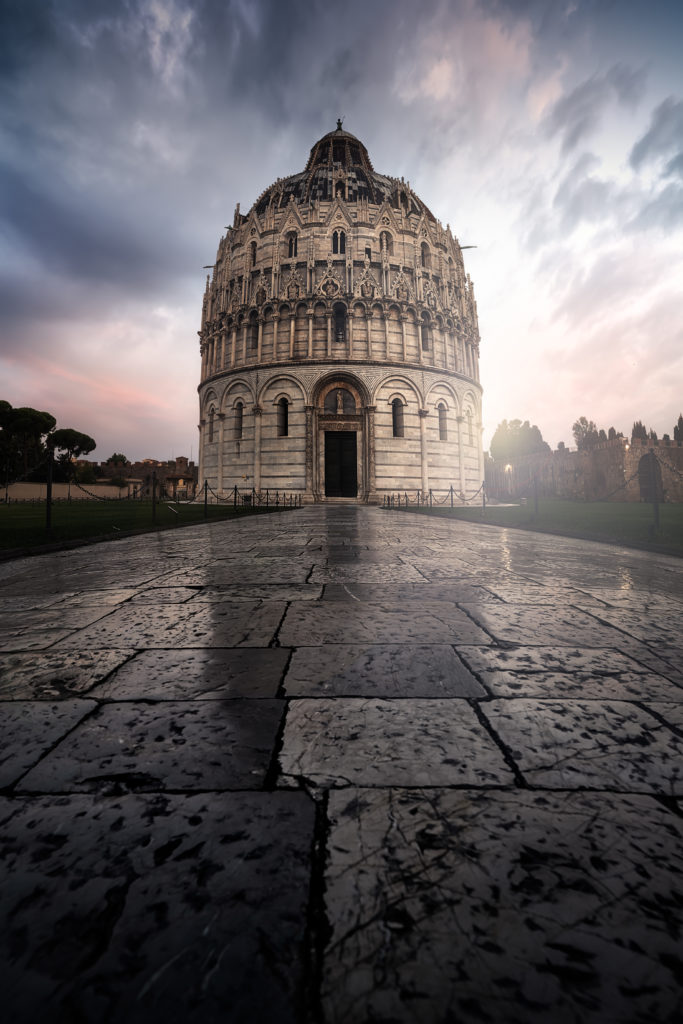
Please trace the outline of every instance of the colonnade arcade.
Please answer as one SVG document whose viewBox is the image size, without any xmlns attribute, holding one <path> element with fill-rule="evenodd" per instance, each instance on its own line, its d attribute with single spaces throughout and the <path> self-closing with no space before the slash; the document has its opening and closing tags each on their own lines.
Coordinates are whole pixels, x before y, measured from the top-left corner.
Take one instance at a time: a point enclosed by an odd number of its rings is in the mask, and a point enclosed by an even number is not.
<svg viewBox="0 0 683 1024">
<path fill-rule="evenodd" d="M 433 366 L 453 371 L 473 380 L 478 380 L 478 352 L 452 318 L 411 304 L 385 301 L 367 302 L 338 300 L 327 300 L 272 303 L 221 318 L 216 328 L 202 343 L 202 381 L 226 370 L 265 363 L 302 360 L 359 359 L 377 360 Z"/>
</svg>

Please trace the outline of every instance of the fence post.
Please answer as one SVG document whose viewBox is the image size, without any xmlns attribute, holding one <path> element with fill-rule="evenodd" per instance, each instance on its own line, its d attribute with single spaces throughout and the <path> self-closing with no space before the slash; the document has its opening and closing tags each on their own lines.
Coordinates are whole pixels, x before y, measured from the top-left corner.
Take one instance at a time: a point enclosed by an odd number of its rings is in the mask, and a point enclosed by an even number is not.
<svg viewBox="0 0 683 1024">
<path fill-rule="evenodd" d="M 152 475 L 152 523 L 155 524 L 156 522 L 156 470 L 153 470 Z"/>
<path fill-rule="evenodd" d="M 234 500 L 233 498 L 234 509 L 238 508 L 237 507 L 237 503 L 238 491 L 237 486 L 235 483 L 234 492 Z"/>
<path fill-rule="evenodd" d="M 49 534 L 51 530 L 52 492 L 53 451 L 51 447 L 48 447 L 47 470 L 46 503 L 46 532 Z"/>
<path fill-rule="evenodd" d="M 482 516 L 485 516 L 486 510 L 486 494 L 485 483 L 482 483 Z"/>
<path fill-rule="evenodd" d="M 453 485 L 451 485 L 450 488 L 450 504 L 451 510 L 454 506 L 453 495 Z"/>
<path fill-rule="evenodd" d="M 208 480 L 205 479 L 204 488 L 204 518 L 208 518 Z"/>
<path fill-rule="evenodd" d="M 432 490 L 430 487 L 429 492 L 429 501 L 430 509 L 432 506 Z"/>
</svg>

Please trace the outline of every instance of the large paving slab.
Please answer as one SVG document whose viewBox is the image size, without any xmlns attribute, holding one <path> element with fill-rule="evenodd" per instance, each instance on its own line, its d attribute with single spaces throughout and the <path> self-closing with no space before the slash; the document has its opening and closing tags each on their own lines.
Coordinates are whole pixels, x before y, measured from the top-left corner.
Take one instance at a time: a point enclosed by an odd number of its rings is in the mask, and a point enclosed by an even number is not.
<svg viewBox="0 0 683 1024">
<path fill-rule="evenodd" d="M 66 792 L 96 789 L 116 783 L 141 791 L 196 791 L 262 788 L 270 764 L 283 707 L 282 702 L 273 700 L 252 700 L 204 701 L 171 701 L 137 705 L 131 702 L 105 704 L 56 746 L 21 782 L 21 791 Z"/>
<path fill-rule="evenodd" d="M 582 787 L 630 792 L 651 792 L 683 795 L 683 742 L 673 731 L 635 704 L 623 701 L 537 700 L 524 699 L 496 700 L 481 706 L 483 712 L 529 784 L 550 788 L 567 789 Z"/>
<path fill-rule="evenodd" d="M 283 783 L 300 778 L 314 786 L 419 786 L 502 785 L 512 782 L 513 777 L 499 748 L 489 735 L 470 706 L 464 700 L 422 699 L 383 700 L 338 698 L 292 700 L 289 705 L 280 760 Z"/>
<path fill-rule="evenodd" d="M 670 884 L 683 870 L 683 822 L 647 797 L 575 793 L 374 790 L 357 789 L 331 793 L 325 907 L 331 932 L 325 955 L 322 998 L 327 1024 L 352 1024 L 356 1021 L 482 1022 L 584 1024 L 614 1022 L 679 1021 L 683 1005 L 680 983 L 680 886 Z"/>
<path fill-rule="evenodd" d="M 282 648 L 210 648 L 206 649 L 149 650 L 139 652 L 119 668 L 105 681 L 94 687 L 91 692 L 93 697 L 117 700 L 164 700 L 185 699 L 206 700 L 230 697 L 275 697 L 291 652 Z"/>
<path fill-rule="evenodd" d="M 47 1019 L 63 1024 L 291 1022 L 295 1024 L 530 1024 L 672 1024 L 683 1019 L 680 989 L 683 718 L 683 561 L 604 545 L 336 504 L 140 537 L 0 564 L 0 977 L 4 1016 L 21 1024 Z"/>
<path fill-rule="evenodd" d="M 4 926 L 0 932 L 0 979 L 3 1019 L 14 1024 L 36 1024 L 38 1020 L 106 1022 L 233 1022 L 275 1021 L 291 1024 L 302 1020 L 306 1004 L 305 958 L 311 846 L 314 832 L 314 806 L 305 795 L 297 793 L 232 793 L 189 797 L 174 795 L 131 795 L 101 800 L 85 795 L 8 801 L 0 797 L 0 858 L 4 869 L 0 908 Z"/>
<path fill-rule="evenodd" d="M 342 644 L 332 646 L 300 647 L 294 652 L 285 681 L 285 694 L 290 697 L 305 696 L 422 697 L 465 697 L 486 696 L 486 691 L 458 657 L 452 647 L 444 644 L 422 645 L 398 644 Z"/>
</svg>

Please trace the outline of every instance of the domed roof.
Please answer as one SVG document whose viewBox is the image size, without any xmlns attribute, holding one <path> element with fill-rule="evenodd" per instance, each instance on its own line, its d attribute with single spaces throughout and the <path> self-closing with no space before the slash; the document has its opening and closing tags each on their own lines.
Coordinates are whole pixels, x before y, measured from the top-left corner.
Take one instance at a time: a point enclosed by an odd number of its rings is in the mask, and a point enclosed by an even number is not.
<svg viewBox="0 0 683 1024">
<path fill-rule="evenodd" d="M 262 215 L 271 204 L 281 208 L 287 205 L 292 199 L 298 204 L 314 201 L 328 201 L 334 198 L 340 181 L 344 182 L 343 193 L 346 203 L 353 203 L 364 199 L 379 206 L 385 199 L 396 207 L 402 201 L 408 212 L 419 213 L 423 210 L 431 221 L 435 219 L 429 210 L 402 181 L 375 172 L 366 148 L 359 139 L 342 128 L 342 122 L 338 120 L 336 130 L 326 134 L 314 144 L 303 172 L 280 179 L 262 193 L 255 205 L 258 214 Z"/>
<path fill-rule="evenodd" d="M 305 169 L 308 173 L 315 166 L 332 164 L 335 168 L 356 166 L 371 174 L 374 170 L 365 146 L 355 136 L 343 130 L 341 120 L 338 120 L 336 130 L 325 135 L 312 147 L 308 162 Z"/>
</svg>

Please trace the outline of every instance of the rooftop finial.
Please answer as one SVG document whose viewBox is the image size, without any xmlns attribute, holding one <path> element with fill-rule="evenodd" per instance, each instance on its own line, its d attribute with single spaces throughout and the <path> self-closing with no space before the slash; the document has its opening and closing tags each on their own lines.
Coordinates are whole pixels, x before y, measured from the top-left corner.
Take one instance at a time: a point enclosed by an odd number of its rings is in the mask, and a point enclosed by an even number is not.
<svg viewBox="0 0 683 1024">
<path fill-rule="evenodd" d="M 337 130 L 340 131 L 342 130 L 343 119 L 338 117 L 337 122 Z"/>
</svg>

